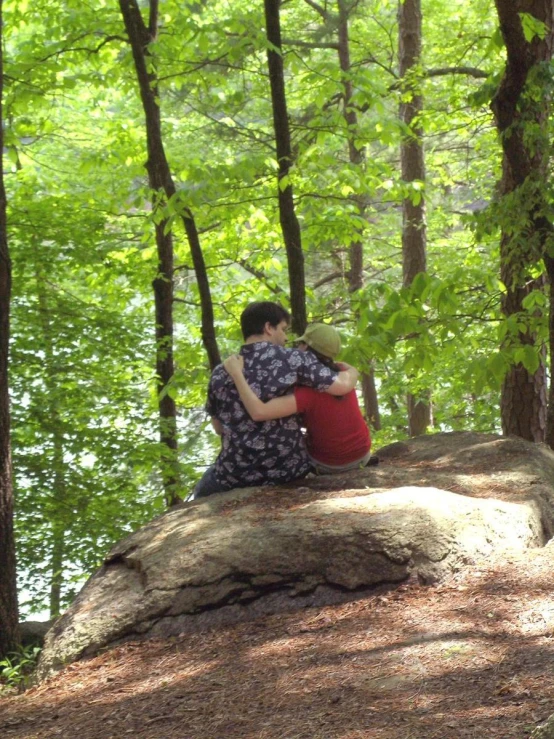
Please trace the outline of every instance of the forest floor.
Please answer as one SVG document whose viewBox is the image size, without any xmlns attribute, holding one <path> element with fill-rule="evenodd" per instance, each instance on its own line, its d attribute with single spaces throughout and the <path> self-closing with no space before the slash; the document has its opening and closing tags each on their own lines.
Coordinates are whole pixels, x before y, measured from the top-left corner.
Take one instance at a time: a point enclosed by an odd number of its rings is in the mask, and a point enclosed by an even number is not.
<svg viewBox="0 0 554 739">
<path fill-rule="evenodd" d="M 217 739 L 225 737 L 268 739 L 400 739 L 527 738 L 534 727 L 554 712 L 554 604 L 552 578 L 553 546 L 521 553 L 500 553 L 433 587 L 407 583 L 393 589 L 373 591 L 347 603 L 277 615 L 161 641 L 129 642 L 92 659 L 71 665 L 49 681 L 20 695 L 0 695 L 0 736 L 10 739 L 122 739 L 128 735 L 141 739 Z"/>
</svg>

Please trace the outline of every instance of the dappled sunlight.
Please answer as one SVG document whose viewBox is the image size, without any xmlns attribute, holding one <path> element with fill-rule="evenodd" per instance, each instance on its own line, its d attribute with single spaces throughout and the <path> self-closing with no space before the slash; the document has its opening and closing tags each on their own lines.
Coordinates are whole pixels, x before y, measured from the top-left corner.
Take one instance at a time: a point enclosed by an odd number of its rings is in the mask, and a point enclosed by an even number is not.
<svg viewBox="0 0 554 739">
<path fill-rule="evenodd" d="M 311 490 L 312 480 L 298 488 L 238 490 L 175 507 L 112 549 L 105 568 L 88 584 L 66 620 L 61 621 L 55 644 L 58 662 L 70 660 L 87 647 L 87 634 L 82 625 L 93 625 L 93 645 L 108 644 L 129 634 L 150 631 L 156 636 L 170 636 L 189 629 L 196 618 L 205 624 L 226 623 L 305 605 L 339 601 L 335 594 L 359 593 L 381 583 L 397 583 L 416 576 L 421 583 L 435 583 L 506 546 L 525 549 L 543 545 L 545 529 L 539 499 L 529 500 L 529 490 L 538 478 L 524 474 L 512 500 L 458 493 L 441 488 L 456 488 L 457 473 L 463 473 L 469 488 L 473 464 L 484 489 L 506 484 L 514 468 L 527 470 L 529 453 L 526 446 L 506 440 L 494 440 L 495 455 L 485 477 L 485 459 L 479 450 L 487 441 L 472 434 L 410 442 L 415 453 L 402 452 L 411 463 L 394 467 L 385 461 L 377 471 L 360 470 L 344 477 L 345 489 Z M 433 615 L 437 633 L 467 628 L 467 612 Z M 433 462 L 442 451 L 468 448 L 467 467 L 438 465 L 433 476 Z M 506 607 L 495 606 L 489 618 L 497 629 L 506 621 L 506 629 L 514 628 Z M 425 633 L 428 626 L 413 613 L 409 629 Z M 78 626 L 81 644 L 76 644 L 71 624 Z M 304 638 L 297 640 L 296 648 L 303 648 Z M 317 624 L 307 629 L 324 631 Z M 507 444 L 508 456 L 500 454 Z M 386 479 L 389 488 L 379 486 Z"/>
<path fill-rule="evenodd" d="M 529 636 L 552 636 L 554 633 L 554 603 L 551 594 L 528 599 L 522 610 L 520 610 L 516 616 L 519 631 L 524 635 Z"/>
<path fill-rule="evenodd" d="M 60 682 L 66 683 L 68 676 L 73 676 L 66 688 L 66 700 L 78 699 L 90 704 L 110 704 L 115 705 L 127 699 L 128 694 L 149 696 L 159 690 L 174 687 L 186 687 L 189 682 L 201 680 L 222 666 L 222 660 L 203 657 L 191 658 L 178 651 L 171 653 L 165 653 L 158 659 L 143 661 L 139 644 L 131 643 L 94 659 L 69 666 L 45 685 L 33 690 L 36 694 L 55 689 Z"/>
<path fill-rule="evenodd" d="M 548 605 L 548 593 L 532 592 L 536 582 L 549 582 L 549 567 L 540 581 L 538 563 L 524 574 L 516 556 L 510 566 L 488 560 L 438 586 L 423 588 L 412 583 L 381 590 L 340 605 L 317 607 L 224 627 L 212 628 L 163 641 L 125 644 L 91 661 L 73 664 L 48 684 L 11 703 L 9 716 L 18 716 L 17 703 L 24 708 L 26 717 L 36 721 L 55 704 L 59 719 L 72 723 L 67 739 L 119 738 L 130 732 L 143 739 L 210 739 L 221 736 L 273 739 L 278 736 L 326 739 L 338 737 L 438 739 L 468 737 L 522 738 L 522 725 L 545 718 L 554 709 L 553 645 L 548 637 L 524 635 L 518 616 L 523 615 L 525 624 Z M 22 739 L 33 735 L 20 731 L 10 735 Z M 536 550 L 546 563 L 546 550 Z"/>
<path fill-rule="evenodd" d="M 135 676 L 121 687 L 114 681 L 110 695 L 102 701 L 116 703 L 125 699 L 127 693 L 135 695 L 149 695 L 161 689 L 170 688 L 187 688 L 187 684 L 209 674 L 221 666 L 221 660 L 199 660 L 194 663 L 183 665 L 181 654 L 173 657 L 168 656 L 160 660 L 154 669 L 150 670 L 139 677 Z"/>
<path fill-rule="evenodd" d="M 125 624 L 115 611 L 118 582 L 137 584 L 136 599 L 127 610 L 134 618 L 149 598 L 154 610 L 138 614 L 164 640 L 123 644 L 91 661 L 71 665 L 50 684 L 9 703 L 9 714 L 17 721 L 37 722 L 55 705 L 54 726 L 72 726 L 62 739 L 117 739 L 131 733 L 142 739 L 289 738 L 454 739 L 497 736 L 501 739 L 523 739 L 525 722 L 538 722 L 554 710 L 551 561 L 554 547 L 539 547 L 543 533 L 522 491 L 519 499 L 470 500 L 483 497 L 467 476 L 465 498 L 428 485 L 407 484 L 393 468 L 382 467 L 392 487 L 319 492 L 306 489 L 223 495 L 205 503 L 193 503 L 165 514 L 167 532 L 154 520 L 151 532 L 145 530 L 143 550 L 125 540 L 112 560 L 105 614 L 121 629 L 134 629 L 137 619 Z M 421 587 L 415 573 L 423 580 L 422 552 L 429 542 L 433 549 L 424 555 L 432 566 L 455 554 L 434 587 Z M 453 489 L 461 479 L 442 469 Z M 493 493 L 504 481 L 486 477 Z M 416 520 L 416 532 L 408 536 L 408 522 Z M 31 739 L 23 728 L 13 739 Z M 465 549 L 454 551 L 452 541 L 463 542 Z M 397 577 L 400 585 L 381 583 Z M 176 580 L 163 580 L 172 571 Z"/>
<path fill-rule="evenodd" d="M 289 655 L 295 652 L 311 642 L 310 636 L 296 636 L 294 637 L 284 638 L 269 642 L 247 649 L 244 654 L 244 661 L 270 658 L 275 660 L 284 655 Z"/>
</svg>

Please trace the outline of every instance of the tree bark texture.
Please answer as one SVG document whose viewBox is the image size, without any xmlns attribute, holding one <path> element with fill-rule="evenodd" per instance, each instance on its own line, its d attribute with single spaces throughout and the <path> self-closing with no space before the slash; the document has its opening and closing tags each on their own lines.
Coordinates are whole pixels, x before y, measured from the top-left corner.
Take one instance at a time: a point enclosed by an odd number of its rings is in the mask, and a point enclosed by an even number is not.
<svg viewBox="0 0 554 739">
<path fill-rule="evenodd" d="M 402 181 L 408 185 L 416 181 L 424 183 L 426 178 L 423 146 L 421 139 L 422 131 L 418 121 L 423 107 L 423 98 L 419 91 L 419 84 L 417 78 L 417 67 L 420 62 L 422 46 L 422 17 L 420 0 L 402 0 L 399 4 L 398 16 L 399 30 L 399 71 L 402 82 L 401 89 L 403 99 L 400 105 L 400 117 L 410 132 L 403 137 L 401 144 L 401 169 Z M 422 190 L 419 202 L 415 203 L 411 197 L 405 197 L 402 206 L 403 219 L 402 236 L 402 253 L 403 283 L 405 287 L 410 286 L 418 273 L 426 272 L 426 219 L 424 194 Z M 408 394 L 408 419 L 410 436 L 417 436 L 425 433 L 431 421 L 430 391 L 424 391 L 419 399 Z"/>
<path fill-rule="evenodd" d="M 338 38 L 338 50 L 339 62 L 342 74 L 343 96 L 343 114 L 347 128 L 347 133 L 349 156 L 350 163 L 356 166 L 362 167 L 365 160 L 365 152 L 357 147 L 355 142 L 359 126 L 356 108 L 352 103 L 353 89 L 351 74 L 350 46 L 349 33 L 349 16 L 350 8 L 346 0 L 337 0 L 339 15 Z M 379 430 L 381 426 L 377 392 L 373 365 L 368 370 L 362 372 L 362 394 L 365 412 L 368 420 L 375 430 Z M 352 294 L 364 286 L 363 252 L 363 241 L 361 237 L 351 242 L 349 246 L 349 290 Z M 360 218 L 365 218 L 367 207 L 367 198 L 363 195 L 354 196 Z"/>
<path fill-rule="evenodd" d="M 361 384 L 362 386 L 362 395 L 365 413 L 368 421 L 372 428 L 377 431 L 381 429 L 381 423 L 377 390 L 375 380 L 374 368 L 371 364 L 369 369 L 362 374 Z"/>
<path fill-rule="evenodd" d="M 8 364 L 10 325 L 11 265 L 7 237 L 6 198 L 3 176 L 3 111 L 0 103 L 0 658 L 17 647 L 19 641 L 18 624 L 18 610 L 16 576 L 16 564 L 13 519 L 14 506 L 11 461 L 10 432 L 10 416 L 8 382 Z M 2 0 L 0 0 L 0 102 L 2 98 L 3 80 L 2 37 Z"/>
<path fill-rule="evenodd" d="M 357 166 L 362 166 L 365 159 L 365 152 L 357 147 L 355 141 L 359 125 L 356 109 L 352 103 L 353 89 L 351 74 L 349 31 L 348 19 L 349 15 L 349 8 L 346 0 L 338 0 L 339 19 L 338 36 L 338 53 L 340 66 L 342 74 L 343 98 L 343 114 L 347 127 L 347 134 L 350 163 Z M 349 287 L 351 291 L 359 290 L 363 285 L 363 243 L 361 238 L 352 242 L 349 247 L 350 265 Z M 358 196 L 355 200 L 362 218 L 364 217 L 366 208 L 366 198 Z"/>
<path fill-rule="evenodd" d="M 280 0 L 264 0 L 266 31 L 268 46 L 267 54 L 277 158 L 278 164 L 278 199 L 281 227 L 287 255 L 292 321 L 292 330 L 299 335 L 303 333 L 307 324 L 306 307 L 304 258 L 301 242 L 301 232 L 295 209 L 292 186 L 288 178 L 293 160 L 289 122 L 286 99 L 279 10 Z"/>
<path fill-rule="evenodd" d="M 546 427 L 545 441 L 550 448 L 554 449 L 554 386 L 552 369 L 554 360 L 554 258 L 546 255 L 545 260 L 547 269 L 549 294 L 549 352 L 550 374 L 550 381 L 548 395 L 548 405 Z"/>
<path fill-rule="evenodd" d="M 541 180 L 546 176 L 548 164 L 548 141 L 546 128 L 549 104 L 547 95 L 526 94 L 533 70 L 552 58 L 552 34 L 553 0 L 495 0 L 501 31 L 506 45 L 507 59 L 503 77 L 491 104 L 500 136 L 503 153 L 503 165 L 500 192 L 502 196 L 517 192 L 524 185 L 534 184 L 533 197 L 523 195 L 518 202 L 518 218 L 522 213 L 528 217 L 525 238 L 513 237 L 511 229 L 503 228 L 500 246 L 501 278 L 507 289 L 502 302 L 502 311 L 506 318 L 524 312 L 523 300 L 531 290 L 542 289 L 545 281 L 531 279 L 527 269 L 543 257 L 549 267 L 545 246 L 552 228 L 544 213 L 541 192 Z M 510 369 L 503 384 L 501 399 L 501 415 L 503 432 L 520 436 L 531 441 L 544 441 L 547 427 L 546 372 L 543 361 L 533 375 L 520 363 Z M 520 13 L 527 13 L 546 24 L 548 31 L 544 39 L 536 37 L 529 43 L 525 38 Z M 516 340 L 522 344 L 536 345 L 535 336 L 529 331 L 521 331 Z M 529 125 L 542 132 L 542 140 L 536 138 L 531 144 L 525 128 Z"/>
<path fill-rule="evenodd" d="M 175 489 L 178 481 L 177 460 L 177 430 L 175 401 L 166 393 L 162 392 L 174 375 L 173 346 L 173 284 L 174 266 L 172 233 L 166 230 L 167 221 L 156 224 L 155 232 L 158 256 L 158 271 L 153 283 L 155 302 L 157 355 L 156 366 L 158 382 L 160 425 L 160 442 L 167 451 L 162 460 L 162 472 L 168 505 L 178 501 Z M 149 44 L 155 40 L 157 30 L 158 0 L 151 0 L 149 22 L 147 27 L 136 0 L 120 0 L 119 4 L 131 46 L 145 116 L 148 158 L 146 164 L 150 187 L 156 193 L 168 199 L 175 195 L 176 190 L 163 144 L 157 77 L 149 68 Z M 194 218 L 189 210 L 185 209 L 182 219 L 188 241 L 200 296 L 202 317 L 201 335 L 211 369 L 221 362 L 215 334 L 213 307 L 205 263 Z"/>
</svg>

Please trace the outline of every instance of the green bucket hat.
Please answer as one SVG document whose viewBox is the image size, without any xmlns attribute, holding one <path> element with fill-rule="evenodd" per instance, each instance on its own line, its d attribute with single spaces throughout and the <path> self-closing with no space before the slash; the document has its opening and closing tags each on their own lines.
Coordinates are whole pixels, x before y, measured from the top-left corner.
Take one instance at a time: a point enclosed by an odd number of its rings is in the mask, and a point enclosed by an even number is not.
<svg viewBox="0 0 554 739">
<path fill-rule="evenodd" d="M 341 349 L 341 341 L 339 333 L 333 326 L 320 323 L 313 323 L 308 326 L 303 335 L 296 341 L 305 343 L 314 350 L 328 358 L 335 359 Z"/>
</svg>

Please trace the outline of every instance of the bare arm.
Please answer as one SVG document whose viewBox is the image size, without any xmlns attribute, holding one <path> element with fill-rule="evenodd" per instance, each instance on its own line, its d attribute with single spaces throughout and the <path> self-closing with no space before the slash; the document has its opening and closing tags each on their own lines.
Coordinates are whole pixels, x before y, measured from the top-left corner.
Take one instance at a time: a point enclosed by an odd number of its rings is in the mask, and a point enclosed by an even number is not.
<svg viewBox="0 0 554 739">
<path fill-rule="evenodd" d="M 355 388 L 358 377 L 358 371 L 353 367 L 345 363 L 339 363 L 341 370 L 339 373 L 337 378 L 325 392 L 335 396 L 341 396 L 346 394 Z"/>
<path fill-rule="evenodd" d="M 243 371 L 244 361 L 242 356 L 238 355 L 232 355 L 223 362 L 224 367 L 234 381 L 242 402 L 250 416 L 255 421 L 265 421 L 285 417 L 293 414 L 297 412 L 297 404 L 293 394 L 273 399 L 265 403 L 258 398 L 249 385 L 244 376 Z"/>
</svg>

